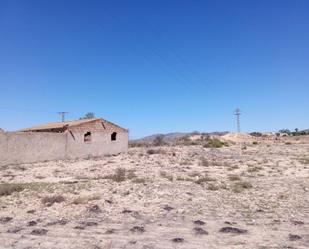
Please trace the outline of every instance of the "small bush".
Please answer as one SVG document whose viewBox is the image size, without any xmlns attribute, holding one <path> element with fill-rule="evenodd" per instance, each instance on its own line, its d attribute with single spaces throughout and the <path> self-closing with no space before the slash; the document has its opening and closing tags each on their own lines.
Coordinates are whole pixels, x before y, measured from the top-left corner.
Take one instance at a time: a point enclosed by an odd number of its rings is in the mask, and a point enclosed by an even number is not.
<svg viewBox="0 0 309 249">
<path fill-rule="evenodd" d="M 156 146 L 161 146 L 165 144 L 164 140 L 164 136 L 162 135 L 158 135 L 158 137 L 157 135 L 153 141 L 153 145 Z"/>
<path fill-rule="evenodd" d="M 29 183 L 1 183 L 0 186 L 0 197 L 3 196 L 7 196 L 12 194 L 16 192 L 20 192 L 27 189 L 35 191 L 38 191 L 44 189 L 50 185 L 49 183 L 42 183 L 33 182 Z"/>
<path fill-rule="evenodd" d="M 224 146 L 228 146 L 228 144 L 219 140 L 220 139 L 213 138 L 215 139 L 211 139 L 207 140 L 207 142 L 202 146 L 205 148 L 220 148 Z"/>
<path fill-rule="evenodd" d="M 100 198 L 100 196 L 96 195 L 90 195 L 88 196 L 80 196 L 73 200 L 73 204 L 77 205 L 82 204 L 86 204 L 90 201 L 95 200 L 99 200 Z"/>
<path fill-rule="evenodd" d="M 7 196 L 13 194 L 15 192 L 20 192 L 24 190 L 25 188 L 26 187 L 22 184 L 8 183 L 2 183 L 4 184 L 0 184 L 0 196 Z"/>
<path fill-rule="evenodd" d="M 228 179 L 231 181 L 240 181 L 241 180 L 240 176 L 236 175 L 232 175 L 228 176 Z"/>
<path fill-rule="evenodd" d="M 132 183 L 141 184 L 143 184 L 147 182 L 147 179 L 145 178 L 134 178 L 133 180 L 132 178 Z"/>
<path fill-rule="evenodd" d="M 252 184 L 250 182 L 244 181 L 239 181 L 235 183 L 232 188 L 233 192 L 237 193 L 241 193 L 242 192 L 246 189 L 248 189 L 252 188 Z"/>
<path fill-rule="evenodd" d="M 206 182 L 213 181 L 217 181 L 215 179 L 207 176 L 204 176 L 195 181 L 196 184 L 202 184 Z"/>
<path fill-rule="evenodd" d="M 126 176 L 127 179 L 132 179 L 137 177 L 135 173 L 135 170 L 128 170 Z"/>
<path fill-rule="evenodd" d="M 53 205 L 55 203 L 60 203 L 66 200 L 65 199 L 63 196 L 59 195 L 54 195 L 56 196 L 47 196 L 42 199 L 42 203 L 47 206 L 49 207 Z"/>
<path fill-rule="evenodd" d="M 150 144 L 146 142 L 133 141 L 129 141 L 129 146 L 130 148 L 141 147 L 149 147 Z"/>
<path fill-rule="evenodd" d="M 239 167 L 238 165 L 230 165 L 232 166 L 228 166 L 227 170 L 230 171 L 232 171 L 240 168 Z"/>
<path fill-rule="evenodd" d="M 254 145 L 258 145 L 258 142 L 257 141 L 253 141 L 252 144 Z"/>
<path fill-rule="evenodd" d="M 103 179 L 108 179 L 112 180 L 116 182 L 121 182 L 126 180 L 126 169 L 122 168 L 117 168 L 114 174 L 104 176 Z"/>
<path fill-rule="evenodd" d="M 117 168 L 115 173 L 112 177 L 112 179 L 116 182 L 121 182 L 126 180 L 126 170 L 123 168 Z"/>
<path fill-rule="evenodd" d="M 179 181 L 195 181 L 193 179 L 189 177 L 177 176 L 176 180 Z"/>
<path fill-rule="evenodd" d="M 147 154 L 151 155 L 154 154 L 165 154 L 165 151 L 161 149 L 149 149 L 148 151 L 147 149 Z"/>
<path fill-rule="evenodd" d="M 251 173 L 256 172 L 257 172 L 263 169 L 263 168 L 259 166 L 255 166 L 253 167 L 248 167 L 247 171 Z"/>
<path fill-rule="evenodd" d="M 293 143 L 289 142 L 284 143 L 287 145 L 291 145 Z"/>
<path fill-rule="evenodd" d="M 209 166 L 209 162 L 205 157 L 201 157 L 200 160 L 200 161 L 199 165 L 207 167 Z"/>
<path fill-rule="evenodd" d="M 245 144 L 240 148 L 243 150 L 247 150 L 247 146 Z"/>
<path fill-rule="evenodd" d="M 180 161 L 180 165 L 192 165 L 192 160 L 187 159 L 183 159 Z"/>
<path fill-rule="evenodd" d="M 164 171 L 160 171 L 160 176 L 170 181 L 173 181 L 173 175 L 169 174 L 168 173 Z"/>
<path fill-rule="evenodd" d="M 299 161 L 303 164 L 309 164 L 309 158 L 303 158 L 299 159 Z"/>
<path fill-rule="evenodd" d="M 184 145 L 187 146 L 201 145 L 200 144 L 200 142 L 199 141 L 187 140 L 185 142 L 184 140 Z"/>
<path fill-rule="evenodd" d="M 211 183 L 207 185 L 207 189 L 212 191 L 216 191 L 219 190 L 219 186 L 215 184 Z"/>
<path fill-rule="evenodd" d="M 258 132 L 253 132 L 249 134 L 252 136 L 259 137 L 263 136 L 262 135 L 262 133 Z"/>
</svg>

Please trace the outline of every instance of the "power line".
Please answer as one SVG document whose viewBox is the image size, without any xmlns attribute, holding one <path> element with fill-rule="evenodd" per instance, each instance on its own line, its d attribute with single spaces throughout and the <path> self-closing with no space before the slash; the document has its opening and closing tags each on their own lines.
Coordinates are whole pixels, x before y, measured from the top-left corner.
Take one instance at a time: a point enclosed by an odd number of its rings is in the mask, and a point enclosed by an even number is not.
<svg viewBox="0 0 309 249">
<path fill-rule="evenodd" d="M 63 112 L 58 112 L 58 113 L 61 117 L 61 121 L 64 122 L 65 122 L 65 115 L 69 113 L 67 112 L 61 111 Z"/>
<path fill-rule="evenodd" d="M 235 111 L 234 115 L 236 115 L 237 127 L 237 132 L 240 133 L 240 117 L 241 113 L 239 108 L 238 107 Z"/>
</svg>

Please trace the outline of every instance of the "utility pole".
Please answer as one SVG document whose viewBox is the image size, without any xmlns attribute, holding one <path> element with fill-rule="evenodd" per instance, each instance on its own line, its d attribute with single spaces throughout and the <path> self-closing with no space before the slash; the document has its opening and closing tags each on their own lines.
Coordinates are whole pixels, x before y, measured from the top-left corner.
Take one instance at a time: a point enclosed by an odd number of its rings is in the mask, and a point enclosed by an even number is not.
<svg viewBox="0 0 309 249">
<path fill-rule="evenodd" d="M 240 117 L 241 113 L 239 108 L 238 107 L 235 111 L 235 113 L 237 121 L 237 132 L 240 133 Z"/>
<path fill-rule="evenodd" d="M 65 122 L 65 115 L 69 113 L 67 112 L 58 112 L 58 113 L 61 117 L 61 121 L 64 122 Z"/>
</svg>

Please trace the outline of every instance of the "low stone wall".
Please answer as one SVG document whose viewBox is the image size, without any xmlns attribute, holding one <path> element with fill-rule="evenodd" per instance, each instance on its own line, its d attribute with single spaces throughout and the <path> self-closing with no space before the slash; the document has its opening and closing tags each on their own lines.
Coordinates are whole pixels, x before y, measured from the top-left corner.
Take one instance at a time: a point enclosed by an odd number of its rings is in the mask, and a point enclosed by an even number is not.
<svg viewBox="0 0 309 249">
<path fill-rule="evenodd" d="M 30 163 L 43 161 L 67 159 L 88 157 L 91 156 L 100 156 L 110 154 L 116 154 L 122 152 L 126 152 L 128 148 L 128 133 L 117 133 L 117 141 L 110 141 L 110 134 L 98 132 L 92 133 L 92 141 L 89 143 L 83 141 L 83 133 L 78 133 L 74 132 L 73 135 L 69 132 L 63 133 L 35 132 L 0 132 L 0 166 L 11 164 Z"/>
</svg>

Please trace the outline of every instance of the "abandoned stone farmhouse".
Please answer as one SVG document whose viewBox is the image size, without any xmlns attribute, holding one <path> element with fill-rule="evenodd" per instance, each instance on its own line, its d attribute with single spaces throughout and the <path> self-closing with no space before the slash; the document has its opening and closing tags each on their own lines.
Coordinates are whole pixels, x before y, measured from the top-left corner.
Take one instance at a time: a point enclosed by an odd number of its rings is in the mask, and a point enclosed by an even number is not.
<svg viewBox="0 0 309 249">
<path fill-rule="evenodd" d="M 0 166 L 9 164 L 28 163 L 52 160 L 82 158 L 94 156 L 99 156 L 111 154 L 116 154 L 127 151 L 128 147 L 128 130 L 101 118 L 94 119 L 86 119 L 64 122 L 49 123 L 13 132 L 0 132 Z"/>
</svg>

